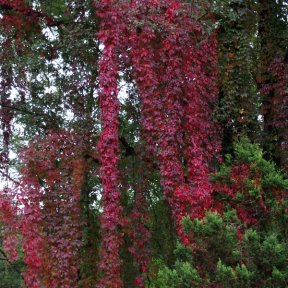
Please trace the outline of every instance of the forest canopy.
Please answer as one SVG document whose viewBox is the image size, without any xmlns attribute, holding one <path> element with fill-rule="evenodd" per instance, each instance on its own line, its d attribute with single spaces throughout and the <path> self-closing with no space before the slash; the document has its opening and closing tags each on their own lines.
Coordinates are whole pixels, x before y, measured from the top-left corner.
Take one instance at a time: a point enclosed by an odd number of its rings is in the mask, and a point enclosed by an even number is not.
<svg viewBox="0 0 288 288">
<path fill-rule="evenodd" d="M 212 287 L 288 287 L 288 196 L 288 1 L 266 0 L 168 0 L 127 1 L 123 0 L 0 0 L 0 288 L 101 288 L 142 287 L 158 288 Z"/>
</svg>

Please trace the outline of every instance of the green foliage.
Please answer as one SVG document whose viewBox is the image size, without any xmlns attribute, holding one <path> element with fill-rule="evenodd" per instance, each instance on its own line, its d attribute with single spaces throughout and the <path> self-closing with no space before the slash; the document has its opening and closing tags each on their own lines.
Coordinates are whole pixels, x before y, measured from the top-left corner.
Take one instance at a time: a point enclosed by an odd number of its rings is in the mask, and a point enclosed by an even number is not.
<svg viewBox="0 0 288 288">
<path fill-rule="evenodd" d="M 231 167 L 239 167 L 243 164 L 250 168 L 249 176 L 243 180 L 243 189 L 235 192 L 238 192 L 235 199 L 243 202 L 247 198 L 253 206 L 262 196 L 266 205 L 272 209 L 274 208 L 279 210 L 280 193 L 282 198 L 282 208 L 287 207 L 287 201 L 283 199 L 285 198 L 284 195 L 288 189 L 288 179 L 286 179 L 284 175 L 276 166 L 273 162 L 265 159 L 263 151 L 259 144 L 252 143 L 247 137 L 242 137 L 237 141 L 235 142 L 234 147 L 233 156 L 229 154 L 226 154 L 225 161 L 220 167 L 218 172 L 211 178 L 213 182 L 219 182 L 231 188 L 236 179 L 231 180 L 232 174 Z M 246 190 L 250 197 L 244 196 Z M 223 194 L 221 199 L 225 199 L 225 195 Z"/>
<path fill-rule="evenodd" d="M 185 287 L 187 282 L 191 285 L 186 287 L 271 287 L 283 288 L 288 286 L 288 269 L 287 265 L 288 253 L 287 230 L 287 204 L 285 199 L 278 199 L 278 193 L 287 191 L 287 180 L 273 162 L 264 159 L 264 153 L 258 144 L 254 144 L 247 138 L 243 137 L 235 143 L 233 156 L 227 154 L 225 162 L 219 167 L 219 172 L 212 176 L 213 181 L 231 185 L 236 182 L 232 178 L 232 170 L 239 165 L 245 164 L 250 170 L 248 177 L 243 179 L 243 186 L 234 186 L 243 188 L 236 193 L 235 199 L 223 194 L 221 199 L 224 209 L 218 211 L 207 211 L 205 218 L 192 220 L 186 216 L 182 221 L 183 228 L 187 236 L 192 243 L 186 246 L 178 243 L 174 252 L 176 258 L 174 264 L 165 265 L 163 260 L 155 261 L 158 271 L 152 280 L 152 287 Z M 241 209 L 254 212 L 252 208 L 257 206 L 260 196 L 264 198 L 266 208 L 258 211 L 257 222 L 248 224 L 239 218 L 236 205 L 241 205 Z M 219 194 L 215 194 L 216 203 L 219 199 Z M 247 196 L 245 191 L 249 191 L 249 196 Z M 253 177 L 260 177 L 257 181 Z"/>
<path fill-rule="evenodd" d="M 229 0 L 224 1 L 214 1 L 214 9 L 217 19 L 217 24 L 219 27 L 218 39 L 219 43 L 218 52 L 219 70 L 220 96 L 218 109 L 215 115 L 224 128 L 223 146 L 224 152 L 231 152 L 233 140 L 240 135 L 247 134 L 252 138 L 256 138 L 259 132 L 260 124 L 256 117 L 259 115 L 260 100 L 255 79 L 257 62 L 257 56 L 256 49 L 258 40 L 256 36 L 257 26 L 257 15 L 253 1 L 243 0 L 244 1 Z"/>
<path fill-rule="evenodd" d="M 41 1 L 41 9 L 46 12 L 49 16 L 52 16 L 56 18 L 56 19 L 60 18 L 62 20 L 66 19 L 64 15 L 65 15 L 66 4 L 64 0 L 52 0 L 54 1 L 48 0 L 50 1 L 44 0 L 46 1 Z"/>
<path fill-rule="evenodd" d="M 23 282 L 18 272 L 15 271 L 15 268 L 18 269 L 22 268 L 23 264 L 22 264 L 18 262 L 12 264 L 12 268 L 10 264 L 5 263 L 5 262 L 0 260 L 0 288 L 19 288 L 24 287 Z"/>
<path fill-rule="evenodd" d="M 186 232 L 193 235 L 194 249 L 178 244 L 175 251 L 176 261 L 171 269 L 162 262 L 158 262 L 158 272 L 153 282 L 154 287 L 198 287 L 202 282 L 205 287 L 216 287 L 212 285 L 221 285 L 218 287 L 285 287 L 288 282 L 288 270 L 287 266 L 288 252 L 288 243 L 282 239 L 282 235 L 271 233 L 266 233 L 252 229 L 248 229 L 241 238 L 237 237 L 235 223 L 231 223 L 228 216 L 221 217 L 218 213 L 211 213 L 209 211 L 204 219 L 191 221 L 187 218 L 182 222 Z M 233 211 L 229 211 L 230 213 L 235 215 Z"/>
<path fill-rule="evenodd" d="M 23 271 L 24 266 L 23 261 L 20 256 L 20 259 L 12 263 L 9 262 L 6 254 L 3 247 L 3 236 L 2 238 L 3 230 L 2 232 L 3 227 L 1 223 L 0 224 L 0 288 L 20 288 L 24 287 L 23 279 L 21 277 L 21 271 Z"/>
<path fill-rule="evenodd" d="M 234 144 L 235 158 L 234 162 L 247 162 L 254 165 L 254 169 L 256 168 L 260 170 L 262 177 L 262 183 L 264 188 L 277 187 L 281 189 L 288 189 L 288 179 L 285 179 L 284 174 L 279 171 L 274 163 L 265 159 L 263 152 L 260 145 L 252 143 L 247 137 L 243 137 L 238 141 Z"/>
<path fill-rule="evenodd" d="M 230 287 L 235 282 L 236 278 L 235 272 L 234 272 L 233 268 L 224 264 L 223 264 L 221 260 L 219 260 L 217 264 L 216 276 L 216 280 L 222 283 L 224 287 Z"/>
<path fill-rule="evenodd" d="M 164 265 L 160 262 L 158 264 L 160 268 L 158 272 L 157 277 L 153 282 L 151 287 L 156 288 L 181 288 L 200 287 L 202 280 L 197 271 L 189 262 L 176 261 L 175 265 L 171 269 Z"/>
</svg>

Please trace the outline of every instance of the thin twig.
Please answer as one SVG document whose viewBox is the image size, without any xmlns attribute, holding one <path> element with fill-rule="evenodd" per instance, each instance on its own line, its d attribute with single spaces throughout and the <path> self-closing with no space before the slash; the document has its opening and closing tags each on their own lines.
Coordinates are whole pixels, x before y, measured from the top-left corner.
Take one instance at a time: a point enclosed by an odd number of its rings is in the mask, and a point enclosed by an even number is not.
<svg viewBox="0 0 288 288">
<path fill-rule="evenodd" d="M 4 172 L 0 169 L 0 174 L 4 177 L 13 182 L 14 184 L 21 185 L 21 183 L 16 180 L 12 178 L 6 173 Z"/>
</svg>

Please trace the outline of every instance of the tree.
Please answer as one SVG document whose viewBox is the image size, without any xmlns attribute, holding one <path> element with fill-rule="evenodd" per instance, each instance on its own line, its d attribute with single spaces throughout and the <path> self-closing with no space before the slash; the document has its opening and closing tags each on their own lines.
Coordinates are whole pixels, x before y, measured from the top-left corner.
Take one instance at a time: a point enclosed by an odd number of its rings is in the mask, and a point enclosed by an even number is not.
<svg viewBox="0 0 288 288">
<path fill-rule="evenodd" d="M 285 178 L 272 163 L 264 159 L 260 148 L 247 139 L 237 142 L 243 135 L 263 145 L 265 157 L 286 168 L 286 102 L 287 95 L 285 37 L 281 37 L 281 47 L 275 44 L 271 28 L 275 23 L 283 35 L 287 28 L 287 1 L 172 1 L 156 0 L 134 1 L 99 0 L 93 1 L 50 1 L 0 0 L 0 60 L 0 112 L 2 144 L 0 173 L 4 181 L 0 202 L 0 219 L 4 225 L 5 262 L 12 263 L 18 256 L 24 263 L 23 276 L 25 287 L 148 287 L 216 285 L 223 288 L 232 285 L 251 285 L 267 274 L 270 278 L 262 281 L 266 286 L 276 277 L 281 288 L 287 281 L 282 257 L 273 267 L 258 261 L 260 255 L 245 254 L 244 261 L 229 256 L 233 246 L 250 252 L 252 246 L 243 240 L 247 232 L 259 239 L 259 247 L 276 245 L 286 256 L 285 230 L 279 227 L 286 221 L 287 187 Z M 226 239 L 232 246 L 219 247 L 206 234 L 212 229 L 219 239 Z M 270 180 L 274 183 L 271 189 L 265 186 Z M 271 251 L 273 259 L 280 253 Z M 268 140 L 261 142 L 263 134 Z"/>
<path fill-rule="evenodd" d="M 264 135 L 266 142 L 266 148 L 270 153 L 272 158 L 287 172 L 287 124 L 286 120 L 287 116 L 287 92 L 285 87 L 287 87 L 287 77 L 285 76 L 287 69 L 287 53 L 288 49 L 287 34 L 287 3 L 281 1 L 276 5 L 271 0 L 263 3 L 260 0 L 259 23 L 260 49 L 260 57 L 259 74 L 260 82 L 264 99 L 263 100 L 262 112 L 264 117 Z"/>
</svg>

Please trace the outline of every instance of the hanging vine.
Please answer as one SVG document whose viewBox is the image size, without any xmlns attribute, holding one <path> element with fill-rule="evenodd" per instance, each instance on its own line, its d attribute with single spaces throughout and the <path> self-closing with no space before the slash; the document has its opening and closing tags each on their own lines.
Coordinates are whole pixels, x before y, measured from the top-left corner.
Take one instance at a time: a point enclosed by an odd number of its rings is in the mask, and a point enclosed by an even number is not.
<svg viewBox="0 0 288 288">
<path fill-rule="evenodd" d="M 37 138 L 32 142 L 27 150 L 23 152 L 22 159 L 23 164 L 21 186 L 21 202 L 24 206 L 24 214 L 21 220 L 21 230 L 23 237 L 23 246 L 25 254 L 24 261 L 26 265 L 26 270 L 24 274 L 24 280 L 27 287 L 41 287 L 42 283 L 49 287 L 78 287 L 78 272 L 80 268 L 79 260 L 82 243 L 81 239 L 82 235 L 81 230 L 82 225 L 80 203 L 81 192 L 87 163 L 83 156 L 89 149 L 80 138 L 71 132 L 62 131 L 52 132 L 45 139 Z"/>
</svg>

